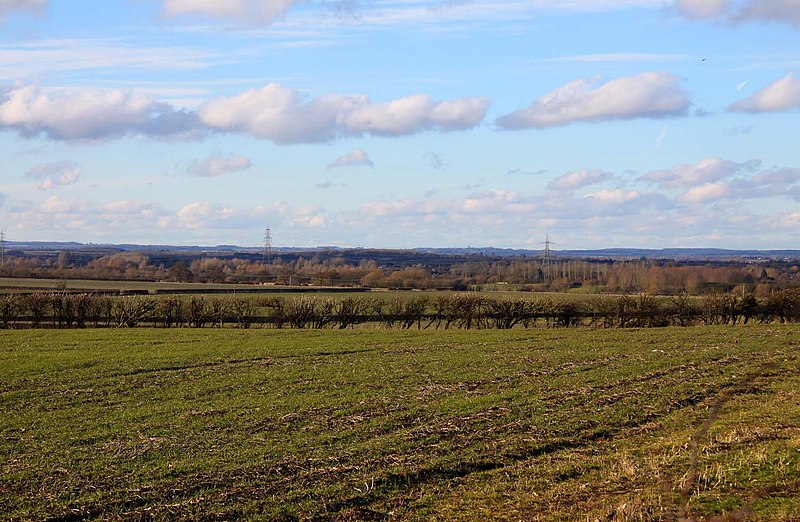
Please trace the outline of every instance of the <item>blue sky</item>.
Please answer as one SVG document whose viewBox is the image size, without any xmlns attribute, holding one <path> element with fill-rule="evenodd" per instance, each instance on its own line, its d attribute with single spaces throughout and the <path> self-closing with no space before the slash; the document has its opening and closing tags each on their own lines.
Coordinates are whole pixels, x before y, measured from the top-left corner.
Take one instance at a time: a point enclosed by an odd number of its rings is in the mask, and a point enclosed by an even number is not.
<svg viewBox="0 0 800 522">
<path fill-rule="evenodd" d="M 257 245 L 269 225 L 277 245 L 397 247 L 478 246 L 538 248 L 547 233 L 561 248 L 648 247 L 800 248 L 800 0 L 231 0 L 0 0 L 0 226 L 11 240 Z"/>
</svg>

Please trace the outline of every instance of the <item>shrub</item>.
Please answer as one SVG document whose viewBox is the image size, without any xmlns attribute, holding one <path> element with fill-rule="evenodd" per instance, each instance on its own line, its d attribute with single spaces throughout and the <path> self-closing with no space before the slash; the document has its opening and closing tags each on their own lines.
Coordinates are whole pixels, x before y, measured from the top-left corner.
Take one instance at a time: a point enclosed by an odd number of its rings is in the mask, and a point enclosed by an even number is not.
<svg viewBox="0 0 800 522">
<path fill-rule="evenodd" d="M 112 309 L 112 313 L 116 327 L 124 327 L 133 328 L 138 326 L 149 317 L 156 307 L 155 301 L 150 296 L 125 296 L 113 300 Z"/>
<path fill-rule="evenodd" d="M 22 310 L 24 305 L 22 297 L 16 294 L 8 294 L 6 295 L 0 295 L 0 326 L 5 329 L 9 328 L 14 320 L 16 319 Z"/>
</svg>

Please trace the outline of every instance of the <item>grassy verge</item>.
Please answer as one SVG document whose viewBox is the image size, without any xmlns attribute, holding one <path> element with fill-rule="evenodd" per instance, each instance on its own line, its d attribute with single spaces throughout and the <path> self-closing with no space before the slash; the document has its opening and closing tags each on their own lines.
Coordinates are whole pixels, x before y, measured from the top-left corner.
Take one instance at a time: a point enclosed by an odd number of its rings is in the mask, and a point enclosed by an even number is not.
<svg viewBox="0 0 800 522">
<path fill-rule="evenodd" d="M 784 520 L 800 518 L 800 326 L 766 326 L 631 330 L 552 330 L 475 332 L 155 330 L 0 331 L 0 518 L 14 520 L 145 519 L 357 520 L 372 519 L 433 520 L 672 520 L 718 516 L 746 516 L 750 520 Z"/>
</svg>

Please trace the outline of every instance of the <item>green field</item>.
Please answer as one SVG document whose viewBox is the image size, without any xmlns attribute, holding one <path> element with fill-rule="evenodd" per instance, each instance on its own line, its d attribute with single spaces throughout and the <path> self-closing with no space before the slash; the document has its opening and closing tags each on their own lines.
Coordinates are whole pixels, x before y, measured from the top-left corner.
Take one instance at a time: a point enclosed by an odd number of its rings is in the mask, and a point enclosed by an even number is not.
<svg viewBox="0 0 800 522">
<path fill-rule="evenodd" d="M 800 325 L 756 325 L 628 330 L 397 331 L 163 330 L 0 330 L 0 520 L 680 520 L 800 520 Z"/>
<path fill-rule="evenodd" d="M 165 292 L 198 292 L 209 291 L 209 293 L 223 291 L 240 294 L 270 292 L 306 290 L 317 292 L 331 288 L 312 286 L 299 286 L 289 287 L 277 285 L 234 284 L 224 283 L 193 283 L 150 281 L 116 280 L 51 279 L 45 278 L 22 278 L 0 277 L 0 293 L 10 293 L 22 291 L 30 291 L 49 292 L 66 290 L 90 292 L 101 291 L 144 291 L 152 293 Z M 334 288 L 333 291 L 341 291 L 343 288 Z"/>
</svg>

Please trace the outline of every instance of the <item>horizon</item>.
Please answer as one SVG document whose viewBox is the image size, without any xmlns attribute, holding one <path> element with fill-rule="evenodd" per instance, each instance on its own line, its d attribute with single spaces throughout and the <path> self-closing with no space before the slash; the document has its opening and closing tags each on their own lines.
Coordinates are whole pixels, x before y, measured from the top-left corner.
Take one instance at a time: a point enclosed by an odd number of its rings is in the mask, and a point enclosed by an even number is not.
<svg viewBox="0 0 800 522">
<path fill-rule="evenodd" d="M 136 247 L 149 248 L 154 247 L 202 249 L 239 249 L 259 251 L 263 251 L 265 245 L 213 244 L 140 243 L 87 242 L 75 241 L 27 240 L 16 240 L 4 239 L 3 243 L 7 251 L 10 246 L 47 244 L 58 245 L 75 245 L 81 247 Z M 289 245 L 271 245 L 270 249 L 274 252 L 278 252 L 283 249 L 290 250 L 313 250 L 336 249 L 345 251 L 350 250 L 408 251 L 414 250 L 445 251 L 470 251 L 503 250 L 530 252 L 544 252 L 545 248 L 521 248 L 498 246 L 415 246 L 410 247 L 342 246 L 332 245 L 297 246 Z M 583 252 L 626 251 L 648 251 L 652 252 L 675 251 L 706 251 L 762 253 L 775 252 L 790 252 L 800 254 L 800 248 L 771 248 L 767 249 L 751 248 L 687 247 L 644 247 L 606 246 L 594 248 L 551 248 L 551 252 Z"/>
<path fill-rule="evenodd" d="M 445 245 L 504 245 L 496 248 L 537 250 L 547 234 L 559 239 L 556 250 L 655 249 L 800 250 L 800 163 L 795 146 L 800 94 L 800 13 L 794 0 L 601 0 L 508 0 L 503 2 L 435 0 L 339 1 L 245 0 L 219 5 L 202 0 L 16 0 L 0 4 L 0 125 L 0 225 L 8 240 L 50 241 L 68 237 L 85 244 L 257 245 L 266 227 L 272 227 L 276 241 L 310 249 L 315 245 L 376 249 L 469 248 Z"/>
</svg>

